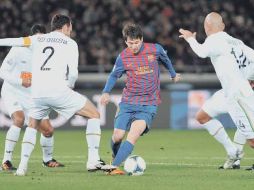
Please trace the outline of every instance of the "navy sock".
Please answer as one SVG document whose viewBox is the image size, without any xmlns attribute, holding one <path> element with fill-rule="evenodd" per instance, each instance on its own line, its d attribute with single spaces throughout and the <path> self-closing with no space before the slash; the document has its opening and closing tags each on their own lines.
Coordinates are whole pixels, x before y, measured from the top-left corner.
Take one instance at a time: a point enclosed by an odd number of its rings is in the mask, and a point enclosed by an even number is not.
<svg viewBox="0 0 254 190">
<path fill-rule="evenodd" d="M 125 141 L 121 146 L 112 164 L 112 165 L 117 166 L 119 166 L 131 153 L 134 147 L 135 146 L 128 141 Z"/>
<path fill-rule="evenodd" d="M 121 144 L 121 142 L 116 142 L 118 143 L 113 142 L 112 138 L 111 140 L 111 147 L 113 154 L 112 156 L 115 157 L 116 156 Z"/>
</svg>

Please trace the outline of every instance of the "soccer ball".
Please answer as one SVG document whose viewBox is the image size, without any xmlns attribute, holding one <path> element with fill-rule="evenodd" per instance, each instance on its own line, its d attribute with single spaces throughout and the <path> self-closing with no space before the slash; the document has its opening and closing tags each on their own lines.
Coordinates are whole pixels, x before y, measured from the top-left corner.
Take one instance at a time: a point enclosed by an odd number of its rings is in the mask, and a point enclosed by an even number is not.
<svg viewBox="0 0 254 190">
<path fill-rule="evenodd" d="M 133 156 L 128 157 L 125 162 L 124 165 L 124 169 L 128 175 L 135 175 L 133 176 L 143 175 L 144 172 L 146 168 L 146 164 L 143 158 L 139 156 L 135 155 L 131 155 Z"/>
</svg>

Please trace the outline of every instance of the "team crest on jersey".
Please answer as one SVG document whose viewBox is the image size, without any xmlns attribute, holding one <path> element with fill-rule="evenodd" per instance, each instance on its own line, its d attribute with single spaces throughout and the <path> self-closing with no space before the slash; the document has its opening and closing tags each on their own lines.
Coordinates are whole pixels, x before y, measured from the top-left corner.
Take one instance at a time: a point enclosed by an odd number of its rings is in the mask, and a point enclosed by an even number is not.
<svg viewBox="0 0 254 190">
<path fill-rule="evenodd" d="M 147 56 L 148 62 L 152 62 L 155 61 L 155 56 L 152 54 Z"/>
<path fill-rule="evenodd" d="M 139 66 L 135 72 L 136 75 L 142 75 L 146 74 L 153 73 L 154 70 L 148 66 L 141 66 L 140 68 Z"/>
</svg>

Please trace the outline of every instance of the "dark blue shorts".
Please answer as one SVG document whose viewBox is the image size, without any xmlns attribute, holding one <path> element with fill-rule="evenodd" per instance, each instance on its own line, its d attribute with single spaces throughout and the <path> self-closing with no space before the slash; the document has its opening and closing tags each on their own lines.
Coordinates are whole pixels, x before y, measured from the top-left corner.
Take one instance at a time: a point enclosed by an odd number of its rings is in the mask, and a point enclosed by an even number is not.
<svg viewBox="0 0 254 190">
<path fill-rule="evenodd" d="M 121 129 L 127 131 L 129 131 L 132 123 L 133 122 L 136 120 L 144 120 L 146 123 L 147 127 L 144 133 L 148 132 L 151 125 L 153 119 L 157 112 L 157 106 L 151 105 L 135 105 L 123 103 L 120 103 L 119 105 L 119 109 L 120 109 L 115 119 L 114 128 Z"/>
</svg>

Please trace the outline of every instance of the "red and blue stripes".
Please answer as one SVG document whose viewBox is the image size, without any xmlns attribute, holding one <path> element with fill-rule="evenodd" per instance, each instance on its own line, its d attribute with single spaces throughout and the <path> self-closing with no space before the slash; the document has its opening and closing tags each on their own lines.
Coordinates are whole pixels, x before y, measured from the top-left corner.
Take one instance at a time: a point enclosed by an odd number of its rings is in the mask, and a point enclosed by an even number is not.
<svg viewBox="0 0 254 190">
<path fill-rule="evenodd" d="M 168 69 L 171 77 L 175 77 L 176 74 L 170 60 L 165 52 L 162 47 L 158 44 L 144 43 L 141 48 L 138 54 L 134 54 L 126 48 L 118 57 L 115 64 L 114 68 L 111 73 L 103 91 L 104 92 L 110 92 L 116 82 L 117 78 L 121 77 L 124 72 L 127 76 L 126 85 L 123 91 L 122 98 L 122 102 L 130 104 L 141 105 L 157 105 L 161 103 L 160 92 L 160 82 L 159 78 L 160 74 L 159 65 L 160 61 Z"/>
</svg>

